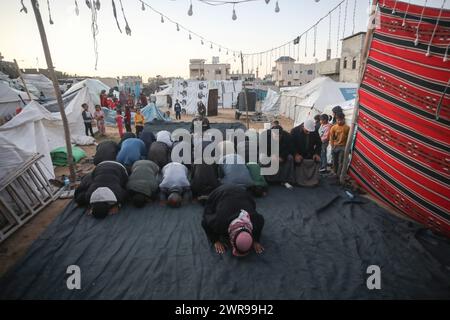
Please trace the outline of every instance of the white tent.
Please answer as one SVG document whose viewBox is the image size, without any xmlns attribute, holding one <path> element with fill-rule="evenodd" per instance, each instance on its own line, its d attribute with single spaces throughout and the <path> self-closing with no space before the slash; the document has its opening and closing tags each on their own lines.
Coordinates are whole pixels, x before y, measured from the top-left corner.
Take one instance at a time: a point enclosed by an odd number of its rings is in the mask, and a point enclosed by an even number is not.
<svg viewBox="0 0 450 320">
<path fill-rule="evenodd" d="M 46 170 L 46 174 L 48 178 L 53 178 L 54 174 L 53 167 L 50 155 L 50 151 L 58 147 L 65 146 L 65 142 L 63 126 L 60 113 L 58 112 L 51 113 L 44 107 L 37 102 L 33 101 L 26 106 L 21 113 L 14 117 L 11 121 L 0 127 L 0 178 L 13 170 L 21 163 L 34 153 L 40 153 L 44 155 L 42 162 Z M 87 88 L 83 88 L 71 102 L 65 108 L 72 140 L 73 143 L 80 140 L 85 137 L 84 126 L 80 106 L 84 103 L 88 103 L 90 112 L 94 112 L 94 104 L 91 99 Z"/>
<path fill-rule="evenodd" d="M 351 100 L 347 101 L 344 103 L 339 104 L 343 110 L 345 117 L 346 124 L 350 126 L 353 120 L 354 109 L 355 105 L 355 98 Z M 337 104 L 332 104 L 326 107 L 325 107 L 322 113 L 329 114 L 327 115 L 332 115 L 332 110 L 336 105 Z"/>
<path fill-rule="evenodd" d="M 23 74 L 22 76 L 30 92 L 34 94 L 37 97 L 39 97 L 41 92 L 44 94 L 45 98 L 49 99 L 55 98 L 55 94 L 53 84 L 50 79 L 45 76 L 41 74 Z M 16 79 L 17 82 L 21 83 L 20 79 Z"/>
<path fill-rule="evenodd" d="M 327 77 L 321 77 L 315 79 L 309 83 L 295 90 L 281 93 L 280 104 L 280 113 L 289 118 L 295 120 L 295 124 L 297 125 L 305 121 L 306 119 L 314 117 L 314 115 L 323 111 L 325 107 L 333 104 L 336 105 L 342 104 L 355 98 L 358 85 L 355 83 L 346 83 L 336 82 Z"/>
<path fill-rule="evenodd" d="M 278 115 L 280 110 L 280 93 L 277 92 L 271 89 L 268 89 L 266 97 L 262 104 L 261 111 L 264 113 L 268 113 L 276 115 Z"/>
<path fill-rule="evenodd" d="M 89 93 L 91 98 L 91 100 L 94 104 L 95 105 L 100 105 L 100 94 L 102 90 L 105 90 L 107 94 L 108 93 L 110 88 L 102 82 L 98 80 L 94 79 L 86 79 L 82 81 L 77 83 L 70 88 L 64 93 L 63 97 L 64 97 L 68 96 L 81 89 L 85 87 L 88 88 Z"/>
<path fill-rule="evenodd" d="M 156 107 L 160 108 L 168 106 L 167 105 L 167 97 L 173 95 L 173 88 L 171 84 L 164 89 L 163 90 L 156 93 L 155 92 L 156 102 Z"/>
<path fill-rule="evenodd" d="M 19 91 L 8 86 L 7 84 L 0 82 L 0 116 L 5 118 L 14 116 L 16 111 L 17 106 L 23 107 L 23 103 L 20 97 L 26 102 L 30 102 L 28 96 L 25 92 Z M 37 99 L 35 96 L 31 95 L 33 99 Z"/>
</svg>

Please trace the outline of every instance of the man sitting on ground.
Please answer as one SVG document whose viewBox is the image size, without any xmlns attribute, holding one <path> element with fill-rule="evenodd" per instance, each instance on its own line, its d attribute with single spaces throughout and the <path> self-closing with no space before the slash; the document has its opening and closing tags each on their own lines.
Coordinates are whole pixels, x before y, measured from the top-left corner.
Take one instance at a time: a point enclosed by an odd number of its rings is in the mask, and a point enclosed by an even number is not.
<svg viewBox="0 0 450 320">
<path fill-rule="evenodd" d="M 158 175 L 159 169 L 158 165 L 153 162 L 149 160 L 139 160 L 134 163 L 132 167 L 132 172 L 128 180 L 127 187 L 128 192 L 132 202 L 134 206 L 138 208 L 142 208 L 150 199 L 154 199 L 158 188 Z"/>
<path fill-rule="evenodd" d="M 319 182 L 319 174 L 321 146 L 322 145 L 320 137 L 315 127 L 315 122 L 309 118 L 302 125 L 298 126 L 291 131 L 291 137 L 293 145 L 295 172 L 296 183 L 301 186 L 316 186 Z"/>
<path fill-rule="evenodd" d="M 263 252 L 264 249 L 260 243 L 260 238 L 264 223 L 264 217 L 256 212 L 256 203 L 249 193 L 244 188 L 234 185 L 222 185 L 214 190 L 210 195 L 206 203 L 203 216 L 202 226 L 205 231 L 208 238 L 214 246 L 217 253 L 222 254 L 226 251 L 224 243 L 231 243 L 233 256 L 244 256 L 248 254 L 252 248 L 259 254 Z"/>
<path fill-rule="evenodd" d="M 108 214 L 113 214 L 118 212 L 121 205 L 124 204 L 127 197 L 126 185 L 128 180 L 128 176 L 126 168 L 120 163 L 113 161 L 104 161 L 97 165 L 93 172 L 83 178 L 80 185 L 75 191 L 74 197 L 76 202 L 79 206 L 83 206 L 90 205 L 92 215 L 96 218 L 101 219 L 105 218 Z"/>
<path fill-rule="evenodd" d="M 174 208 L 177 208 L 181 206 L 183 200 L 186 202 L 192 200 L 192 194 L 188 177 L 188 171 L 187 167 L 180 163 L 175 162 L 171 162 L 164 166 L 162 170 L 162 174 L 163 178 L 159 186 L 161 195 L 160 199 L 162 203 L 167 201 L 167 205 Z"/>
</svg>

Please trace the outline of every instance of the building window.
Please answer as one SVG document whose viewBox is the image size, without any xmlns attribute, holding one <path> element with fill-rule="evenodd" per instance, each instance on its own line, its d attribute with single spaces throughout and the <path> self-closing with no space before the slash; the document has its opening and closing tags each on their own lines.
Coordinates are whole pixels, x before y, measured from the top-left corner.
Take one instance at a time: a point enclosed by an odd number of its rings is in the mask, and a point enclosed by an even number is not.
<svg viewBox="0 0 450 320">
<path fill-rule="evenodd" d="M 345 69 L 347 69 L 347 58 L 344 58 L 343 67 Z"/>
<path fill-rule="evenodd" d="M 216 75 L 221 75 L 221 73 L 222 73 L 220 69 L 216 69 L 215 72 Z"/>
<path fill-rule="evenodd" d="M 288 70 L 287 74 L 290 75 L 292 74 L 292 70 Z"/>
<path fill-rule="evenodd" d="M 352 69 L 355 70 L 356 68 L 357 63 L 356 58 L 355 56 L 352 61 Z"/>
<path fill-rule="evenodd" d="M 289 81 L 288 84 L 288 86 L 291 86 L 291 81 Z"/>
<path fill-rule="evenodd" d="M 296 74 L 298 74 L 298 70 L 296 70 Z"/>
<path fill-rule="evenodd" d="M 312 75 L 313 74 L 313 70 L 308 70 L 307 73 L 308 75 Z"/>
</svg>

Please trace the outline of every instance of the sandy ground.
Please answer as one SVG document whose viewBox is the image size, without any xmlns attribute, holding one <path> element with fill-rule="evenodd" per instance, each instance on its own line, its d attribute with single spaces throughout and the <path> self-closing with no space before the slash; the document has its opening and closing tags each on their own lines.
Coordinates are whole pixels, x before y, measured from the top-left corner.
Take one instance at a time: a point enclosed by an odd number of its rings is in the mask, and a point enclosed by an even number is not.
<svg viewBox="0 0 450 320">
<path fill-rule="evenodd" d="M 34 240 L 38 238 L 39 236 L 64 208 L 70 201 L 66 199 L 58 199 L 35 216 L 0 245 L 0 277 L 20 259 L 23 257 Z M 88 156 L 76 165 L 77 176 L 81 177 L 92 170 L 94 167 L 91 161 L 95 153 L 96 145 L 81 147 Z M 227 109 L 219 109 L 218 116 L 209 118 L 211 123 L 236 122 L 235 117 L 235 110 Z M 119 135 L 116 127 L 107 127 L 106 137 L 96 137 L 97 143 L 105 139 L 111 139 L 119 141 Z M 67 167 L 56 167 L 55 170 L 56 179 L 61 180 L 62 175 L 69 175 L 69 171 Z M 293 121 L 282 117 L 278 119 L 285 130 L 291 130 L 293 126 Z M 250 122 L 250 127 L 256 129 L 260 129 L 264 127 L 264 122 Z M 193 117 L 186 115 L 179 121 L 191 121 Z M 246 122 L 245 115 L 240 120 L 245 126 Z"/>
</svg>

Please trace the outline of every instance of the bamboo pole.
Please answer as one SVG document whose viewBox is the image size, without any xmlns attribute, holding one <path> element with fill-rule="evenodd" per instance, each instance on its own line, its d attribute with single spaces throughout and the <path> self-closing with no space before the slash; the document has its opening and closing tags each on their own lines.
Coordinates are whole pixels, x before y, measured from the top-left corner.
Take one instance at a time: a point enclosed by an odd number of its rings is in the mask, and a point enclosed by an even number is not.
<svg viewBox="0 0 450 320">
<path fill-rule="evenodd" d="M 31 0 L 32 5 L 35 16 L 41 39 L 46 60 L 49 74 L 50 78 L 53 83 L 54 88 L 60 112 L 63 125 L 66 145 L 67 153 L 67 159 L 70 172 L 70 178 L 71 182 L 76 182 L 76 174 L 73 159 L 71 141 L 69 128 L 60 89 L 55 72 L 48 43 L 46 34 L 41 15 L 39 8 L 38 0 Z"/>
<path fill-rule="evenodd" d="M 14 60 L 13 60 L 17 69 L 19 76 L 19 77 L 23 84 L 27 94 L 30 101 L 32 101 L 31 95 L 26 84 L 26 83 L 23 78 L 22 73 L 16 60 L 15 58 Z"/>
<path fill-rule="evenodd" d="M 358 120 L 359 108 L 359 93 L 356 95 L 354 110 L 352 122 L 344 154 L 344 160 L 342 170 L 340 177 L 340 183 L 344 184 L 347 173 L 350 160 L 350 155 L 353 139 L 354 134 L 356 129 L 356 125 Z M 364 79 L 364 75 L 366 70 L 369 50 L 375 28 L 373 25 L 371 28 L 369 24 L 362 52 L 362 59 L 359 76 L 360 79 L 358 88 L 358 92 L 359 92 L 359 87 Z M 370 17 L 374 17 L 376 13 L 377 9 L 378 0 L 374 0 L 372 6 Z"/>
</svg>

